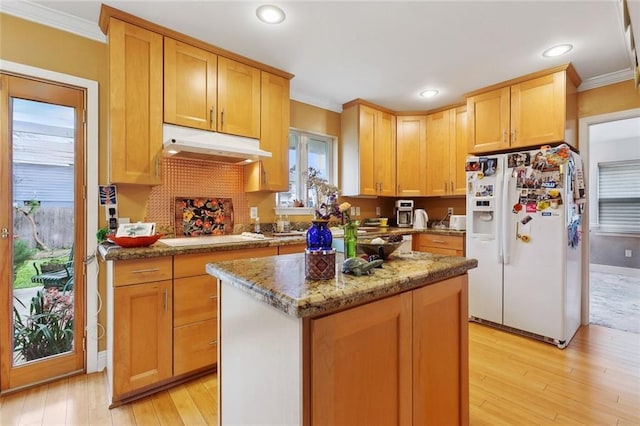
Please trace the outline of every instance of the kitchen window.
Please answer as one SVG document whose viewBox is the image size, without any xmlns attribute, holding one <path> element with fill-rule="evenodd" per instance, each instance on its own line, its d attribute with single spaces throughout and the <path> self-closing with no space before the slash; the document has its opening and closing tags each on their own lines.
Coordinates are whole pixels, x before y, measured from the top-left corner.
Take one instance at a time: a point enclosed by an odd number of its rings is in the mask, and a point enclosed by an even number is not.
<svg viewBox="0 0 640 426">
<path fill-rule="evenodd" d="M 604 232 L 640 233 L 640 185 L 640 161 L 628 161 L 598 163 L 598 222 L 600 230 Z"/>
<path fill-rule="evenodd" d="M 312 208 L 310 195 L 306 185 L 305 173 L 310 166 L 320 172 L 321 177 L 327 179 L 329 183 L 335 184 L 337 180 L 337 171 L 335 159 L 336 142 L 334 137 L 291 129 L 289 135 L 288 159 L 289 163 L 289 191 L 277 193 L 276 202 L 278 208 L 294 208 L 296 201 L 301 201 L 305 208 Z"/>
</svg>

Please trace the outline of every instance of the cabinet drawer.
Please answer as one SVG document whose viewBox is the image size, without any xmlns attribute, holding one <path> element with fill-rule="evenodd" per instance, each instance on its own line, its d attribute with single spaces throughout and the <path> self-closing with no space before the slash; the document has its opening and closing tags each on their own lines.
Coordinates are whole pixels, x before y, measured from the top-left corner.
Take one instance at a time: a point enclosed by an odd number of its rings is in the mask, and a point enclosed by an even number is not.
<svg viewBox="0 0 640 426">
<path fill-rule="evenodd" d="M 174 367 L 173 372 L 175 376 L 193 371 L 200 368 L 216 364 L 217 360 L 217 320 L 213 319 L 175 328 L 174 329 Z"/>
<path fill-rule="evenodd" d="M 424 246 L 444 248 L 458 250 L 463 250 L 464 246 L 464 238 L 460 236 L 443 235 L 431 234 L 420 234 L 413 237 L 417 239 L 418 246 Z"/>
<path fill-rule="evenodd" d="M 217 318 L 217 290 L 216 279 L 209 275 L 203 275 L 194 277 L 180 278 L 174 280 L 174 305 L 173 309 L 174 315 L 173 320 L 174 327 L 178 327 L 190 323 Z"/>
<path fill-rule="evenodd" d="M 174 278 L 194 276 L 207 274 L 205 268 L 207 263 L 229 260 L 242 259 L 257 257 L 274 256 L 278 254 L 278 247 L 264 247 L 260 248 L 254 248 L 223 251 L 186 255 L 174 256 Z"/>
<path fill-rule="evenodd" d="M 171 280 L 173 276 L 172 265 L 172 257 L 159 257 L 157 258 L 122 260 L 114 261 L 114 287 L 165 280 Z"/>
</svg>

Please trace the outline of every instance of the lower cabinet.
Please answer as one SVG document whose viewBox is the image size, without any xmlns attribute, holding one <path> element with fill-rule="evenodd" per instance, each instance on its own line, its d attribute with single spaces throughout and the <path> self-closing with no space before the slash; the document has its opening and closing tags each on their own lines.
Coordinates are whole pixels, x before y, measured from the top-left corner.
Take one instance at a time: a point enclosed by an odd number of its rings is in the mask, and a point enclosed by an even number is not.
<svg viewBox="0 0 640 426">
<path fill-rule="evenodd" d="M 421 233 L 419 234 L 414 234 L 412 238 L 412 250 L 452 256 L 465 256 L 465 236 L 432 234 L 428 233 Z"/>
<path fill-rule="evenodd" d="M 311 321 L 310 328 L 311 354 L 310 369 L 311 381 L 310 386 L 311 424 L 374 424 L 419 425 L 468 424 L 468 367 L 467 276 L 463 275 Z"/>
</svg>

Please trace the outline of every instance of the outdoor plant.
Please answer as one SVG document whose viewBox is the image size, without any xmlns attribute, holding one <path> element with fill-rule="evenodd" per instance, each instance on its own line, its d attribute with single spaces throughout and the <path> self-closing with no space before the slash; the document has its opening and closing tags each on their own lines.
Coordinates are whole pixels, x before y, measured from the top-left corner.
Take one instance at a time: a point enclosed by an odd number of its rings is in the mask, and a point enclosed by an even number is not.
<svg viewBox="0 0 640 426">
<path fill-rule="evenodd" d="M 14 278 L 18 268 L 27 260 L 30 259 L 34 251 L 28 247 L 26 242 L 22 240 L 18 239 L 14 239 L 13 244 L 13 264 Z"/>
<path fill-rule="evenodd" d="M 14 305 L 14 353 L 27 361 L 31 361 L 45 357 L 62 353 L 72 350 L 74 333 L 74 316 L 73 293 L 52 288 L 45 290 L 39 290 L 31 300 L 30 309 L 30 314 L 23 319 Z M 21 305 L 25 305 L 16 298 Z"/>
</svg>

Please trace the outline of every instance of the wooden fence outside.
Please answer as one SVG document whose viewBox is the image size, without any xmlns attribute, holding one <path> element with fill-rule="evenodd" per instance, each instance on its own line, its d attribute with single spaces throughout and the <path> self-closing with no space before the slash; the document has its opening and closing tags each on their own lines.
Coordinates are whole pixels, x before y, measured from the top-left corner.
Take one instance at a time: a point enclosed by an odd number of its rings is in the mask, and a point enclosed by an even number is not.
<svg viewBox="0 0 640 426">
<path fill-rule="evenodd" d="M 32 215 L 36 224 L 37 236 L 49 249 L 71 248 L 74 241 L 74 219 L 73 208 L 69 207 L 38 207 Z M 33 233 L 33 228 L 29 220 L 25 215 L 18 211 L 14 210 L 14 238 L 22 240 L 26 242 L 29 248 L 36 248 L 36 243 Z"/>
</svg>

